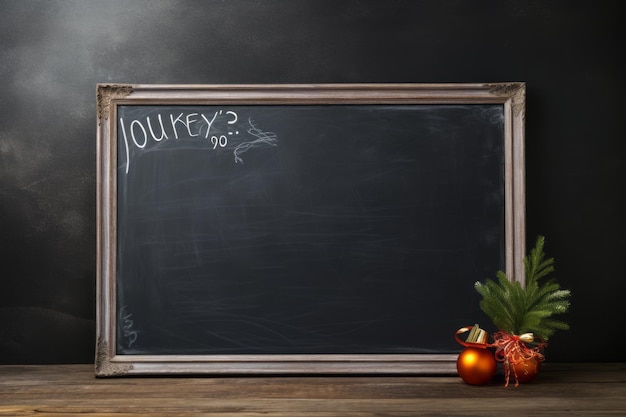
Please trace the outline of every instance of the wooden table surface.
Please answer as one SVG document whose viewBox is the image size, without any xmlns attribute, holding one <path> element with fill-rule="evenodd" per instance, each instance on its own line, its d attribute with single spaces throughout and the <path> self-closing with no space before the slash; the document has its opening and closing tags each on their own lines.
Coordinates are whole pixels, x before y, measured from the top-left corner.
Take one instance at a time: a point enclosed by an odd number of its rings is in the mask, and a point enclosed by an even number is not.
<svg viewBox="0 0 626 417">
<path fill-rule="evenodd" d="M 485 386 L 469 386 L 455 376 L 324 376 L 164 377 L 135 377 L 95 378 L 93 365 L 0 365 L 0 416 L 145 416 L 186 416 L 190 415 L 231 416 L 323 417 L 332 416 L 352 417 L 389 416 L 559 416 L 626 416 L 626 364 L 558 364 L 544 363 L 540 374 L 533 382 L 515 387 L 504 387 L 501 375 Z"/>
</svg>

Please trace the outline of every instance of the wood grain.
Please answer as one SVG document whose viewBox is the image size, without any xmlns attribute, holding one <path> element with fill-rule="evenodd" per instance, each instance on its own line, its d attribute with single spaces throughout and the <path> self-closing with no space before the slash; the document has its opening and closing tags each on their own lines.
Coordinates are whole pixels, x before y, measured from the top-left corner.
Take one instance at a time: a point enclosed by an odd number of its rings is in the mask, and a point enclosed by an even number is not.
<svg viewBox="0 0 626 417">
<path fill-rule="evenodd" d="M 614 416 L 626 414 L 626 364 L 545 364 L 536 380 L 529 384 L 505 388 L 500 376 L 486 386 L 471 386 L 452 376 L 322 376 L 288 377 L 283 376 L 211 377 L 145 377 L 95 378 L 93 365 L 0 366 L 0 416 L 62 416 L 83 415 L 95 417 L 219 415 L 244 417 L 265 415 L 281 417 L 314 416 L 431 416 L 561 416 L 565 415 Z"/>
</svg>

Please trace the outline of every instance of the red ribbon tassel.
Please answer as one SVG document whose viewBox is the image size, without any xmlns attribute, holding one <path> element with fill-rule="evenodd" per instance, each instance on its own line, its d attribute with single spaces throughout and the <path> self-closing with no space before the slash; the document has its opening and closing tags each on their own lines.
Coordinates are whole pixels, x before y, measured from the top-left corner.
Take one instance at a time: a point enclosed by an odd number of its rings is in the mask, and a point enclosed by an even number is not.
<svg viewBox="0 0 626 417">
<path fill-rule="evenodd" d="M 510 374 L 512 369 L 516 381 L 515 386 L 519 386 L 519 381 L 515 365 L 520 364 L 533 359 L 539 362 L 543 362 L 545 358 L 540 350 L 548 344 L 542 341 L 533 347 L 528 347 L 525 342 L 521 340 L 519 336 L 500 331 L 493 334 L 494 343 L 489 346 L 496 347 L 495 354 L 495 359 L 500 362 L 504 362 L 505 374 L 505 388 L 509 385 Z"/>
</svg>

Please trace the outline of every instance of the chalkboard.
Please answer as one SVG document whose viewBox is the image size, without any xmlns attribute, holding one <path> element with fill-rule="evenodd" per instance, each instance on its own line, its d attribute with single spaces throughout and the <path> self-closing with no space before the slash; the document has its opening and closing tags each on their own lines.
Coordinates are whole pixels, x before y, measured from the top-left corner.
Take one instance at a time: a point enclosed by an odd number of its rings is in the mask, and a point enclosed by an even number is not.
<svg viewBox="0 0 626 417">
<path fill-rule="evenodd" d="M 451 372 L 459 349 L 452 336 L 456 329 L 475 322 L 478 311 L 473 283 L 502 269 L 519 280 L 523 245 L 523 83 L 500 84 L 300 85 L 179 86 L 107 85 L 98 86 L 99 211 L 98 338 L 96 365 L 97 376 L 149 373 Z"/>
</svg>

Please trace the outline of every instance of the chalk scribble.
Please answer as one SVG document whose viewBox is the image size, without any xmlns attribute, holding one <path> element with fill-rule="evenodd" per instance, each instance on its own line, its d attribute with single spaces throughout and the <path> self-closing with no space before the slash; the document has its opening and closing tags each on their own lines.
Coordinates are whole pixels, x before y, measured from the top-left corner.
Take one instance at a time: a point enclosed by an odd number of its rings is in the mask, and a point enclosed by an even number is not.
<svg viewBox="0 0 626 417">
<path fill-rule="evenodd" d="M 256 139 L 240 143 L 234 150 L 235 163 L 243 163 L 243 159 L 239 156 L 242 154 L 253 148 L 259 148 L 269 146 L 276 147 L 278 142 L 277 135 L 273 132 L 266 132 L 258 128 L 250 118 L 249 121 L 250 128 L 246 131 Z"/>
</svg>

